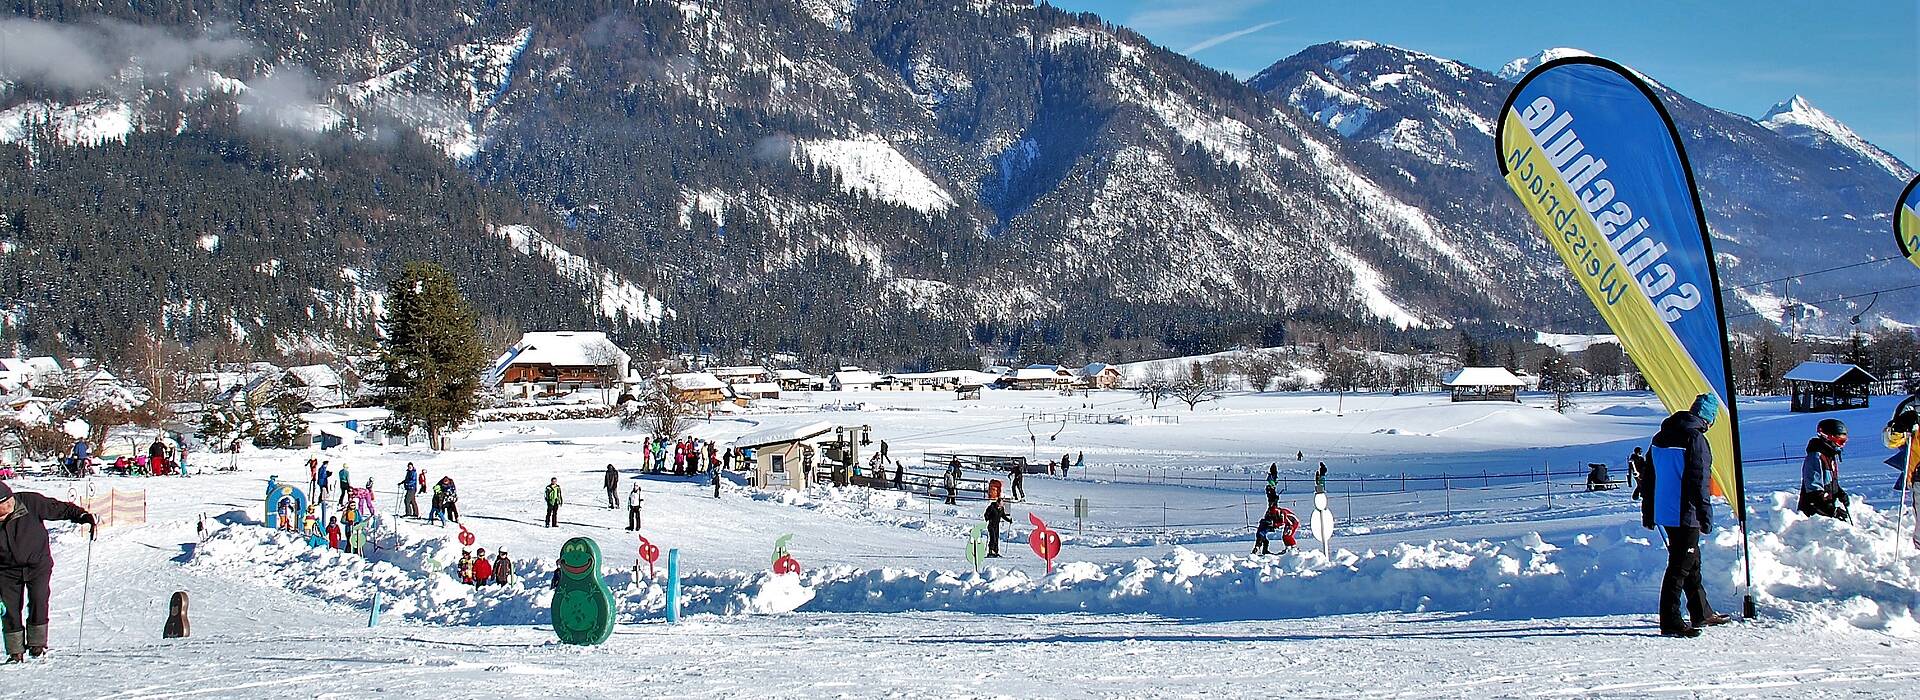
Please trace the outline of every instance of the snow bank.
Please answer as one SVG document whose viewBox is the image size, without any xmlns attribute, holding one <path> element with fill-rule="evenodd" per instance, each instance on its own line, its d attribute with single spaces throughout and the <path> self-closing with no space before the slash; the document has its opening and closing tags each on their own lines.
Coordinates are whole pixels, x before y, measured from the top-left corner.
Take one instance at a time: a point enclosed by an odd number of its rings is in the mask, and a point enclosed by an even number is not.
<svg viewBox="0 0 1920 700">
<path fill-rule="evenodd" d="M 1263 557 L 1209 555 L 1178 547 L 1160 557 L 1108 564 L 1062 561 L 1051 576 L 1017 544 L 1010 543 L 1009 556 L 983 572 L 835 566 L 782 577 L 763 571 L 696 571 L 683 577 L 687 614 L 737 615 L 807 612 L 900 612 L 942 610 L 1000 614 L 1078 612 L 1150 614 L 1199 619 L 1273 619 L 1387 611 L 1468 613 L 1502 619 L 1652 613 L 1666 555 L 1659 536 L 1629 524 L 1555 543 L 1532 534 L 1505 542 L 1440 540 L 1360 552 L 1336 550 L 1328 557 L 1315 550 Z M 380 538 L 391 545 L 365 558 L 310 547 L 289 535 L 250 525 L 230 525 L 215 532 L 189 566 L 219 574 L 263 581 L 344 604 L 365 607 L 378 589 L 388 614 L 432 625 L 544 624 L 551 594 L 545 587 L 552 565 L 516 551 L 522 582 L 479 589 L 461 585 L 450 574 L 460 548 L 448 536 L 412 526 Z M 1896 555 L 1888 518 L 1862 504 L 1852 524 L 1803 517 L 1790 509 L 1794 497 L 1782 492 L 1761 500 L 1753 519 L 1755 597 L 1767 613 L 1920 637 L 1912 557 Z M 1739 533 L 1724 528 L 1706 539 L 1704 556 L 1709 590 L 1722 610 L 1737 610 Z M 654 618 L 664 606 L 663 581 L 617 567 L 605 570 L 622 622 Z"/>
</svg>

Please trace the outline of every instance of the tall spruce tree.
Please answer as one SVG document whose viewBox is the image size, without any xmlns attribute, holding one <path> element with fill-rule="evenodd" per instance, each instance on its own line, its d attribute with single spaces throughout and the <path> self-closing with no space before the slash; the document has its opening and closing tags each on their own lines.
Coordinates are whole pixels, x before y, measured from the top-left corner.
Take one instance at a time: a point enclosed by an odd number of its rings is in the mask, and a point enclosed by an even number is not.
<svg viewBox="0 0 1920 700">
<path fill-rule="evenodd" d="M 396 419 L 408 427 L 424 427 L 433 449 L 444 449 L 443 434 L 469 420 L 477 406 L 476 395 L 486 360 L 477 336 L 477 315 L 445 269 L 433 262 L 410 261 L 388 289 L 380 355 L 385 405 L 393 411 Z"/>
</svg>

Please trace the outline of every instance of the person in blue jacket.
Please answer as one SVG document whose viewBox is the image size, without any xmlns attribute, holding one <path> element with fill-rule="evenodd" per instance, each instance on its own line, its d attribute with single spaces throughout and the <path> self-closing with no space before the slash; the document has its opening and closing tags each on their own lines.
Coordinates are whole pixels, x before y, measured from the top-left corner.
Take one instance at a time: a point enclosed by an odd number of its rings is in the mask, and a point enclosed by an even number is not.
<svg viewBox="0 0 1920 700">
<path fill-rule="evenodd" d="M 1661 448 L 1678 448 L 1684 450 L 1684 465 L 1678 486 L 1679 524 L 1664 527 L 1668 548 L 1668 562 L 1660 593 L 1659 620 L 1661 635 L 1686 638 L 1698 637 L 1702 627 L 1725 624 L 1731 617 L 1714 611 L 1707 598 L 1702 581 L 1699 544 L 1702 533 L 1711 533 L 1713 525 L 1708 485 L 1713 457 L 1706 433 L 1721 412 L 1720 402 L 1714 394 L 1702 394 L 1697 397 L 1689 410 L 1676 412 L 1666 419 L 1650 443 L 1655 453 Z M 1664 498 L 1673 498 L 1658 492 L 1670 485 L 1653 480 L 1643 503 L 1643 526 L 1654 529 L 1654 503 Z M 1680 599 L 1683 593 L 1687 600 L 1687 619 L 1682 618 Z"/>
</svg>

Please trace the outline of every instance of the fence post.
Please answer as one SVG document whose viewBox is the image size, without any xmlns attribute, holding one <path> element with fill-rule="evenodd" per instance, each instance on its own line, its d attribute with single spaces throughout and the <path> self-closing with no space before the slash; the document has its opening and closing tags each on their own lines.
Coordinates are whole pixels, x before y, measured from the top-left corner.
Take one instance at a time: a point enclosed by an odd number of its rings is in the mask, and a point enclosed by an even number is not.
<svg viewBox="0 0 1920 700">
<path fill-rule="evenodd" d="M 1400 491 L 1404 493 L 1406 490 L 1406 474 L 1403 470 L 1400 480 Z"/>
<path fill-rule="evenodd" d="M 1542 467 L 1546 474 L 1545 480 L 1547 495 L 1547 503 L 1550 509 L 1553 503 L 1553 494 L 1552 489 L 1550 467 Z"/>
<path fill-rule="evenodd" d="M 1243 527 L 1250 526 L 1250 515 L 1248 511 L 1248 501 L 1247 496 L 1243 493 Z"/>
<path fill-rule="evenodd" d="M 1490 488 L 1490 478 L 1486 469 L 1483 468 L 1483 488 Z"/>
<path fill-rule="evenodd" d="M 1163 501 L 1163 533 L 1167 532 L 1168 523 L 1167 518 L 1167 505 L 1165 501 Z"/>
<path fill-rule="evenodd" d="M 1443 487 L 1445 491 L 1446 508 L 1447 516 L 1451 518 L 1451 500 L 1450 477 L 1443 477 Z"/>
</svg>

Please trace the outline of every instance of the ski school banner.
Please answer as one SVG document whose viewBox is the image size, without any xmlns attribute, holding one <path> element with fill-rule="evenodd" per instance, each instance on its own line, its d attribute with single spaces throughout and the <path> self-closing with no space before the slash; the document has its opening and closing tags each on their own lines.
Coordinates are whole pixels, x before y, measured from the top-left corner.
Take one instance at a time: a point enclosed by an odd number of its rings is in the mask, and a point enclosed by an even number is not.
<svg viewBox="0 0 1920 700">
<path fill-rule="evenodd" d="M 1894 220 L 1894 226 L 1896 241 L 1903 256 L 1915 265 L 1920 267 L 1920 176 L 1916 176 L 1904 190 L 1897 204 Z"/>
<path fill-rule="evenodd" d="M 1717 273 L 1689 167 L 1671 119 L 1652 91 L 1628 70 L 1603 58 L 1579 57 L 1550 61 L 1522 78 L 1502 111 L 1496 142 L 1505 177 L 1669 411 L 1686 410 L 1698 394 L 1713 393 L 1721 399 L 1722 414 L 1707 433 L 1713 452 L 1713 491 L 1727 497 L 1745 520 L 1735 415 L 1727 368 L 1724 319 L 1719 305 Z"/>
</svg>

